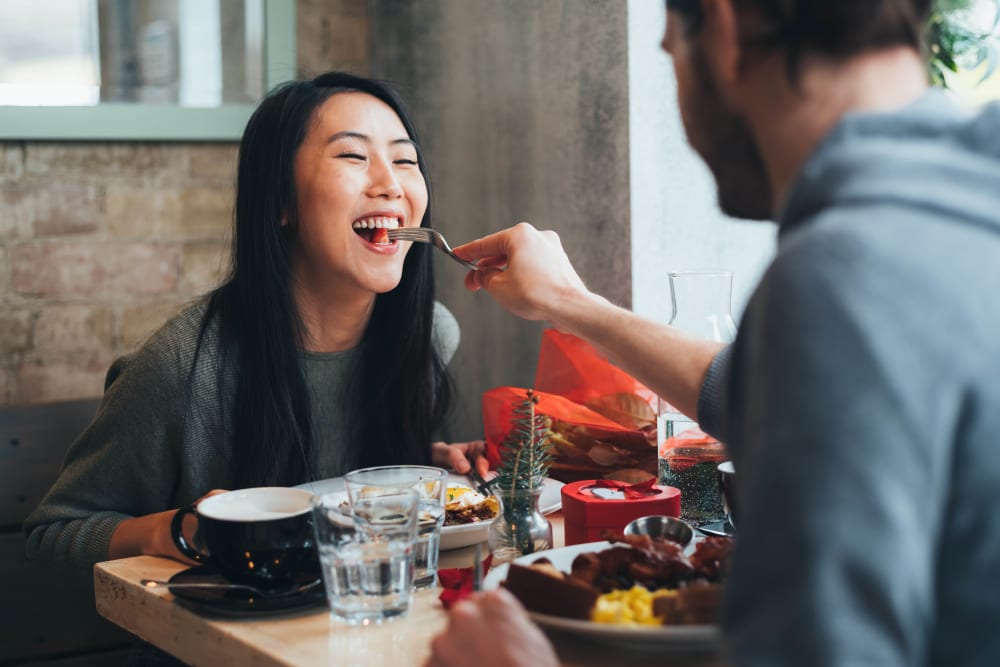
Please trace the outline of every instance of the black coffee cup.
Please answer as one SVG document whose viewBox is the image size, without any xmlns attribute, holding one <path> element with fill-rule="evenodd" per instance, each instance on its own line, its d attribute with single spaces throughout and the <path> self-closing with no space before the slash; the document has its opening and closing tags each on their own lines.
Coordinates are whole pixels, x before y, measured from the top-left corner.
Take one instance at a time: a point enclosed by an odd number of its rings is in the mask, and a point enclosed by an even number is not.
<svg viewBox="0 0 1000 667">
<path fill-rule="evenodd" d="M 258 487 L 227 492 L 206 498 L 197 504 L 180 509 L 174 516 L 171 527 L 173 541 L 182 553 L 196 562 L 212 566 L 230 581 L 247 584 L 260 588 L 278 588 L 289 585 L 304 571 L 319 572 L 318 559 L 315 551 L 311 511 L 312 494 L 304 490 L 280 487 Z M 184 537 L 182 529 L 184 517 L 190 514 L 197 518 L 197 529 L 191 543 Z"/>
<path fill-rule="evenodd" d="M 736 525 L 735 480 L 735 469 L 732 461 L 727 461 L 717 465 L 719 483 L 722 495 L 723 506 L 726 513 L 726 518 L 734 529 Z"/>
</svg>

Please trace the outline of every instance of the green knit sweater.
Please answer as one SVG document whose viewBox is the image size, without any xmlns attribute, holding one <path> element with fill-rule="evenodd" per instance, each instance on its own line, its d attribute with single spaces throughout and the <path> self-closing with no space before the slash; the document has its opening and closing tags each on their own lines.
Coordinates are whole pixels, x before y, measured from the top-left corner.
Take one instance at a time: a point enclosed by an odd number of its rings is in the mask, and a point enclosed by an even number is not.
<svg viewBox="0 0 1000 667">
<path fill-rule="evenodd" d="M 231 458 L 233 449 L 222 408 L 235 389 L 233 373 L 219 386 L 218 325 L 211 325 L 193 376 L 189 376 L 207 300 L 203 298 L 168 322 L 139 351 L 116 360 L 108 372 L 104 397 L 94 420 L 70 447 L 59 478 L 24 524 L 28 557 L 64 561 L 85 566 L 107 559 L 109 539 L 121 521 L 189 504 L 213 488 L 232 488 Z M 364 343 L 353 350 L 326 354 L 302 352 L 299 358 L 311 401 L 313 446 L 311 468 L 316 479 L 339 476 L 356 466 L 360 453 L 359 426 L 352 393 Z M 457 347 L 460 333 L 456 320 L 444 306 L 435 303 L 433 341 L 442 359 L 449 362 Z"/>
</svg>

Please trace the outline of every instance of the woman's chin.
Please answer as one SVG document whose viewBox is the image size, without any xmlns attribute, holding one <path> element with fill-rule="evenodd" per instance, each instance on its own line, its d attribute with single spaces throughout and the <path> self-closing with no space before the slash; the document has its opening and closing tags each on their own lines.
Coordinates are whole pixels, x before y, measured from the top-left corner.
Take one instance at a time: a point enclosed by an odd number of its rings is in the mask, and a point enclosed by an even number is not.
<svg viewBox="0 0 1000 667">
<path fill-rule="evenodd" d="M 377 295 L 384 294 L 393 290 L 399 286 L 402 277 L 401 272 L 394 275 L 382 276 L 372 276 L 369 280 L 365 281 L 370 290 Z"/>
</svg>

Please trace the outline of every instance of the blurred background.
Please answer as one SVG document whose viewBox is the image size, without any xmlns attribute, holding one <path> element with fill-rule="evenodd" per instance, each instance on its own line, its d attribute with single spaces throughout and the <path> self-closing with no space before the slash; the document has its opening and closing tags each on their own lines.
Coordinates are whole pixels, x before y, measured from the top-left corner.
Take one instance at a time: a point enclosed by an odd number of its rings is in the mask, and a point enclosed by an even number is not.
<svg viewBox="0 0 1000 667">
<path fill-rule="evenodd" d="M 434 224 L 455 244 L 523 220 L 557 230 L 588 285 L 615 301 L 666 322 L 670 312 L 667 273 L 672 270 L 725 266 L 735 273 L 734 311 L 737 315 L 774 246 L 769 225 L 730 225 L 718 214 L 709 175 L 686 146 L 676 110 L 669 59 L 658 49 L 665 18 L 662 3 L 643 1 L 535 0 L 269 0 L 295 7 L 294 48 L 287 70 L 301 78 L 337 68 L 394 81 L 410 103 L 427 152 L 433 188 Z M 18 139 L 9 126 L 0 147 L 0 405 L 33 405 L 100 396 L 105 371 L 113 358 L 134 348 L 183 304 L 215 285 L 224 272 L 232 206 L 235 148 L 241 125 L 220 141 Z M 263 0 L 8 0 L 0 6 L 0 107 L 46 112 L 46 107 L 130 105 L 139 118 L 168 103 L 188 108 L 252 103 L 263 91 L 261 62 L 268 17 Z M 459 266 L 438 261 L 440 298 L 462 323 L 463 342 L 452 366 L 461 394 L 450 436 L 468 439 L 480 435 L 479 395 L 497 385 L 531 386 L 541 325 L 516 321 L 486 298 L 463 290 Z"/>
</svg>

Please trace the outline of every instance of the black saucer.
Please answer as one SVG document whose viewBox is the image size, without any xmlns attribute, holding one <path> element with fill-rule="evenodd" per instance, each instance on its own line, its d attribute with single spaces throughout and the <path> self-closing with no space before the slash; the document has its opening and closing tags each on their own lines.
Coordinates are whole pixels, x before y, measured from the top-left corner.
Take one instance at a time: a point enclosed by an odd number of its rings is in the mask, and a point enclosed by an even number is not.
<svg viewBox="0 0 1000 667">
<path fill-rule="evenodd" d="M 317 572 L 303 572 L 289 588 L 306 585 L 304 589 L 295 593 L 281 594 L 280 590 L 273 595 L 265 596 L 258 595 L 246 589 L 207 589 L 172 587 L 169 584 L 180 583 L 206 582 L 223 584 L 229 581 L 212 568 L 207 566 L 197 566 L 177 573 L 169 580 L 168 587 L 179 603 L 196 611 L 210 615 L 243 616 L 274 612 L 295 610 L 325 603 L 325 593 L 323 583 Z"/>
<path fill-rule="evenodd" d="M 727 520 L 711 523 L 697 527 L 697 530 L 709 536 L 718 537 L 735 537 L 736 533 L 735 529 L 731 523 Z"/>
</svg>

